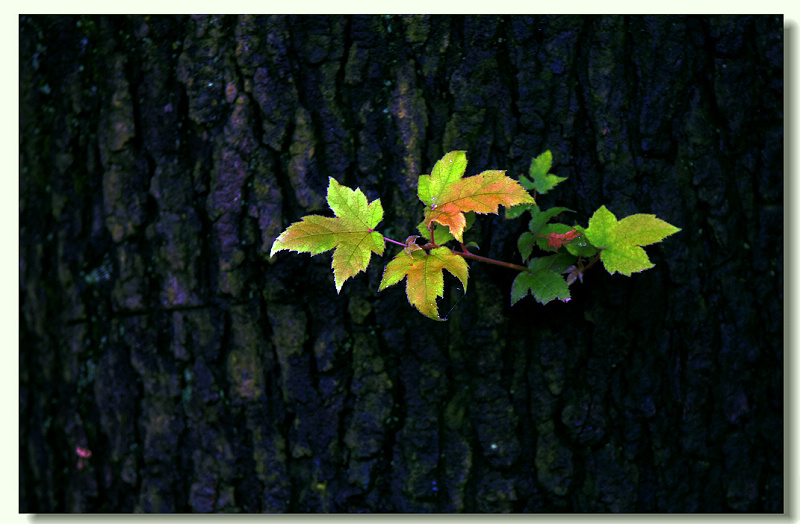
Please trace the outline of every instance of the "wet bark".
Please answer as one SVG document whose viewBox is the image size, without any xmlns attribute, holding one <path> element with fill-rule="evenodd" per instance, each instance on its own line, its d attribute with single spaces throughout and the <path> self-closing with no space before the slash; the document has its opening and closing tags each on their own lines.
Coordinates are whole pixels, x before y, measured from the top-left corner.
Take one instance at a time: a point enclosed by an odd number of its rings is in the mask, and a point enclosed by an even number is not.
<svg viewBox="0 0 800 524">
<path fill-rule="evenodd" d="M 41 16 L 20 18 L 20 511 L 26 512 L 783 512 L 783 229 L 783 21 L 781 17 L 217 16 L 87 17 Z M 524 173 L 534 155 L 552 149 L 557 175 L 570 177 L 539 204 L 568 206 L 582 225 L 602 203 L 616 214 L 653 213 L 683 230 L 648 252 L 655 268 L 629 278 L 594 268 L 572 289 L 573 301 L 542 306 L 528 299 L 509 307 L 512 271 L 472 262 L 469 291 L 464 297 L 452 278 L 440 307 L 448 322 L 432 322 L 408 306 L 401 285 L 376 293 L 384 265 L 394 248 L 335 293 L 328 254 L 314 257 L 283 252 L 269 260 L 270 245 L 282 229 L 306 214 L 325 213 L 328 176 L 381 200 L 386 211 L 380 231 L 402 241 L 422 218 L 415 182 L 448 150 L 468 150 L 468 176 L 490 168 Z M 473 229 L 483 255 L 515 262 L 516 238 L 526 224 L 487 215 Z"/>
</svg>

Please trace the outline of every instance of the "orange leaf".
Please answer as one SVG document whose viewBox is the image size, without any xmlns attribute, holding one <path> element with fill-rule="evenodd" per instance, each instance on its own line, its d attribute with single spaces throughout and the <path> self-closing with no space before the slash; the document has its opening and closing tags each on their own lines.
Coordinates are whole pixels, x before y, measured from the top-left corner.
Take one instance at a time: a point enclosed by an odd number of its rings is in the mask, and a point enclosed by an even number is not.
<svg viewBox="0 0 800 524">
<path fill-rule="evenodd" d="M 504 171 L 485 171 L 472 177 L 462 178 L 466 168 L 466 155 L 464 151 L 454 151 L 447 154 L 437 162 L 431 174 L 420 176 L 418 194 L 421 201 L 426 204 L 425 219 L 426 227 L 435 222 L 449 227 L 451 233 L 459 242 L 463 242 L 463 234 L 466 224 L 464 213 L 472 211 L 484 214 L 497 213 L 499 205 L 510 207 L 515 205 L 535 202 L 532 196 L 515 180 L 506 176 Z"/>
</svg>

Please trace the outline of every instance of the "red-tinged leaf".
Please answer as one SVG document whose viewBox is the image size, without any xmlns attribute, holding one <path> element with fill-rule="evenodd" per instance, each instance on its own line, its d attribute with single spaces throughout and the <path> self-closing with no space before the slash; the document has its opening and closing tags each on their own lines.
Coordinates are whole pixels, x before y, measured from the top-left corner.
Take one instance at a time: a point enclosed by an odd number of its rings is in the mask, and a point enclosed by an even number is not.
<svg viewBox="0 0 800 524">
<path fill-rule="evenodd" d="M 536 245 L 541 249 L 547 251 L 557 251 L 558 249 L 564 242 L 559 243 L 558 238 L 564 238 L 561 236 L 566 234 L 574 228 L 565 224 L 555 223 L 547 223 L 539 228 L 538 233 L 533 235 Z M 558 248 L 553 245 L 558 243 Z"/>
<path fill-rule="evenodd" d="M 563 245 L 568 244 L 577 237 L 581 234 L 576 230 L 574 229 L 562 234 L 552 232 L 546 237 L 548 240 L 548 247 L 558 249 Z"/>
<path fill-rule="evenodd" d="M 394 259 L 387 264 L 380 284 L 379 291 L 397 283 L 407 277 L 406 292 L 409 303 L 415 307 L 424 315 L 435 320 L 442 320 L 438 315 L 437 299 L 443 296 L 443 273 L 445 269 L 460 280 L 466 293 L 468 277 L 468 266 L 464 258 L 454 253 L 446 247 L 433 248 L 428 254 L 423 250 L 415 250 L 410 252 L 400 251 Z"/>
<path fill-rule="evenodd" d="M 510 207 L 518 204 L 535 203 L 533 197 L 516 181 L 506 176 L 504 171 L 485 171 L 472 177 L 462 178 L 466 168 L 466 155 L 464 151 L 454 151 L 447 154 L 437 162 L 431 174 L 419 176 L 418 195 L 421 201 L 426 204 L 425 217 L 425 227 L 435 222 L 449 227 L 450 232 L 459 242 L 463 242 L 463 234 L 466 224 L 464 213 L 471 211 L 484 214 L 490 213 L 497 214 L 499 205 Z"/>
<path fill-rule="evenodd" d="M 328 204 L 336 216 L 333 218 L 314 215 L 303 217 L 302 221 L 290 225 L 274 242 L 269 257 L 282 250 L 290 250 L 298 252 L 306 252 L 315 255 L 335 248 L 332 263 L 337 294 L 346 280 L 365 270 L 370 260 L 372 251 L 381 256 L 385 248 L 384 237 L 374 229 L 383 218 L 383 210 L 379 199 L 368 204 L 366 196 L 359 189 L 353 190 L 340 184 L 330 177 L 327 198 Z"/>
</svg>

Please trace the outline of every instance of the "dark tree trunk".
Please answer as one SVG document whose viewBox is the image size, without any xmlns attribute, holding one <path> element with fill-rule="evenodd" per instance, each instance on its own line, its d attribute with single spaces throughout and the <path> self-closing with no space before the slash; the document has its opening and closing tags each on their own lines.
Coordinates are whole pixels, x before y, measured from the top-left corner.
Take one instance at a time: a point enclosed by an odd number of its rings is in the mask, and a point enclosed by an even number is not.
<svg viewBox="0 0 800 524">
<path fill-rule="evenodd" d="M 779 16 L 692 17 L 208 16 L 95 17 L 27 16 L 20 18 L 20 506 L 21 512 L 783 512 L 783 132 L 783 19 Z M 556 174 L 570 178 L 539 203 L 568 206 L 582 225 L 602 203 L 618 216 L 652 212 L 683 230 L 648 251 L 655 268 L 629 278 L 594 268 L 572 289 L 573 301 L 542 306 L 527 298 L 510 308 L 511 270 L 471 262 L 469 290 L 464 298 L 452 278 L 439 308 L 450 320 L 434 323 L 407 305 L 402 285 L 377 293 L 382 270 L 395 248 L 335 293 L 328 254 L 312 257 L 285 251 L 269 260 L 271 242 L 287 225 L 310 213 L 328 213 L 325 194 L 329 176 L 383 202 L 382 232 L 402 241 L 423 217 L 415 183 L 445 152 L 467 150 L 469 176 L 489 168 L 524 173 L 534 155 L 552 149 Z M 516 238 L 527 224 L 487 214 L 473 230 L 483 255 L 515 262 Z"/>
</svg>

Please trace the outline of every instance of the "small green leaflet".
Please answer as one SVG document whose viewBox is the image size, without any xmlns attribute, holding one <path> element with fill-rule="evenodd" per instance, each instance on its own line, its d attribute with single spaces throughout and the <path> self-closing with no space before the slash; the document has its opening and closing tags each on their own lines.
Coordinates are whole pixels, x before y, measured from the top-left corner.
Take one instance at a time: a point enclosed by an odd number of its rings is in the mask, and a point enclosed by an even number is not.
<svg viewBox="0 0 800 524">
<path fill-rule="evenodd" d="M 468 277 L 468 266 L 464 258 L 454 253 L 445 246 L 433 249 L 428 253 L 421 249 L 409 252 L 400 251 L 386 267 L 379 287 L 379 291 L 397 283 L 407 277 L 406 292 L 409 303 L 415 307 L 424 315 L 434 320 L 442 320 L 438 315 L 437 298 L 442 297 L 444 288 L 443 279 L 443 272 L 445 268 L 460 280 L 466 293 Z"/>
<path fill-rule="evenodd" d="M 330 177 L 327 198 L 329 206 L 336 216 L 335 218 L 312 215 L 303 217 L 302 221 L 290 225 L 274 242 L 269 257 L 282 250 L 290 250 L 298 252 L 306 252 L 315 255 L 335 248 L 332 264 L 336 289 L 338 294 L 346 280 L 365 270 L 369 263 L 372 252 L 382 256 L 385 247 L 384 236 L 373 230 L 383 218 L 383 211 L 379 198 L 368 204 L 366 196 L 360 189 L 353 190 L 340 184 Z"/>
<path fill-rule="evenodd" d="M 552 165 L 552 154 L 549 150 L 536 157 L 532 162 L 530 168 L 530 180 L 522 175 L 520 177 L 520 184 L 527 190 L 534 190 L 540 194 L 544 194 L 551 190 L 559 183 L 567 179 L 565 177 L 561 177 L 554 175 L 548 173 Z"/>
<path fill-rule="evenodd" d="M 642 214 L 631 215 L 617 222 L 615 215 L 602 205 L 594 214 L 589 221 L 589 227 L 585 229 L 585 236 L 592 245 L 602 250 L 600 257 L 607 271 L 611 274 L 618 272 L 627 276 L 653 267 L 642 246 L 659 242 L 668 236 L 680 231 L 680 229 L 652 215 Z"/>
<path fill-rule="evenodd" d="M 572 256 L 561 254 L 533 259 L 529 265 L 529 270 L 525 272 L 520 272 L 512 283 L 511 300 L 512 305 L 530 293 L 538 303 L 545 304 L 555 299 L 566 300 L 570 298 L 569 288 L 562 274 L 574 260 Z"/>
</svg>

